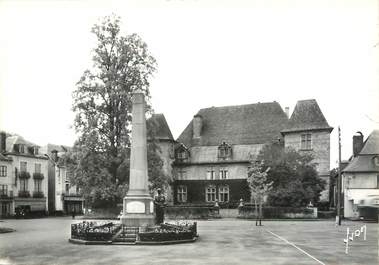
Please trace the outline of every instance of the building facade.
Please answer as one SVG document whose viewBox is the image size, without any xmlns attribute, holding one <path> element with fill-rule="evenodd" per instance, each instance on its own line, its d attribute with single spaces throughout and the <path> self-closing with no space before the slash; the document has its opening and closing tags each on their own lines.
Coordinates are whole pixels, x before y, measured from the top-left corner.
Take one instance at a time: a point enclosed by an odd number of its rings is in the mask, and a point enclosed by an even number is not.
<svg viewBox="0 0 379 265">
<path fill-rule="evenodd" d="M 348 164 L 342 171 L 342 185 L 344 208 L 344 217 L 351 218 L 357 218 L 361 217 L 377 219 L 378 217 L 379 199 L 379 130 L 374 130 L 364 142 L 362 134 L 353 136 L 353 155 Z"/>
<path fill-rule="evenodd" d="M 47 188 L 48 184 L 47 174 L 48 166 L 48 158 L 39 152 L 40 147 L 32 143 L 27 141 L 20 136 L 16 135 L 8 135 L 4 132 L 0 132 L 1 152 L 2 157 L 1 168 L 3 177 L 1 186 L 3 195 L 7 194 L 7 203 L 2 202 L 2 208 L 7 215 L 22 214 L 26 214 L 36 212 L 43 214 L 47 213 L 47 208 L 48 202 L 47 198 L 48 190 Z"/>
<path fill-rule="evenodd" d="M 173 180 L 173 173 L 172 164 L 174 161 L 174 157 L 175 153 L 174 149 L 175 145 L 175 141 L 173 137 L 167 122 L 163 114 L 153 114 L 151 118 L 146 122 L 149 124 L 149 128 L 154 130 L 154 136 L 157 143 L 159 147 L 159 155 L 162 160 L 163 164 L 162 168 L 165 175 L 167 175 L 171 183 Z M 165 192 L 166 200 L 169 204 L 173 204 L 173 195 L 172 188 L 170 185 Z"/>
<path fill-rule="evenodd" d="M 0 204 L 1 208 L 0 213 L 0 218 L 3 217 L 8 217 L 14 215 L 14 206 L 13 197 L 14 199 L 13 189 L 14 181 L 12 177 L 12 160 L 9 158 L 0 153 Z"/>
<path fill-rule="evenodd" d="M 321 194 L 320 201 L 329 201 L 330 169 L 330 133 L 332 132 L 333 128 L 329 126 L 316 101 L 314 100 L 301 100 L 303 101 L 298 101 L 285 129 L 281 131 L 284 138 L 285 147 L 290 147 L 301 153 L 309 153 L 314 157 L 313 162 L 316 163 L 316 167 L 319 177 L 321 178 L 327 183 L 326 188 Z"/>
<path fill-rule="evenodd" d="M 49 144 L 41 149 L 49 159 L 48 164 L 48 177 L 49 181 L 48 190 L 48 195 L 49 199 L 48 208 L 50 214 L 69 214 L 74 213 L 78 214 L 83 213 L 84 203 L 84 199 L 79 190 L 75 185 L 71 185 L 70 180 L 70 173 L 64 161 L 63 157 L 71 148 L 66 146 L 60 145 Z"/>
<path fill-rule="evenodd" d="M 250 193 L 246 180 L 250 161 L 256 157 L 264 145 L 277 142 L 284 142 L 285 146 L 304 152 L 311 152 L 318 165 L 318 173 L 322 176 L 329 175 L 330 143 L 330 134 L 331 130 L 315 100 L 307 100 L 298 102 L 290 119 L 277 102 L 261 103 L 236 106 L 216 107 L 201 109 L 178 138 L 175 150 L 175 160 L 173 164 L 174 176 L 174 200 L 175 204 L 188 203 L 214 203 L 227 204 L 236 206 L 241 198 L 249 202 Z"/>
</svg>

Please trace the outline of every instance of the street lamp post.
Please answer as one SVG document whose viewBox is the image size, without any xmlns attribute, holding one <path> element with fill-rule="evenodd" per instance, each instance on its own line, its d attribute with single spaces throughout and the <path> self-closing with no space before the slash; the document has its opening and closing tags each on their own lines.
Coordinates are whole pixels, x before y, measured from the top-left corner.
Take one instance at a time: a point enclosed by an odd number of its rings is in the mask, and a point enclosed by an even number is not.
<svg viewBox="0 0 379 265">
<path fill-rule="evenodd" d="M 342 217 L 341 210 L 341 194 L 342 186 L 341 167 L 341 131 L 339 126 L 338 129 L 338 149 L 339 153 L 338 168 L 338 174 L 337 189 L 338 187 L 337 194 L 337 209 L 336 224 L 341 225 L 341 215 Z"/>
</svg>

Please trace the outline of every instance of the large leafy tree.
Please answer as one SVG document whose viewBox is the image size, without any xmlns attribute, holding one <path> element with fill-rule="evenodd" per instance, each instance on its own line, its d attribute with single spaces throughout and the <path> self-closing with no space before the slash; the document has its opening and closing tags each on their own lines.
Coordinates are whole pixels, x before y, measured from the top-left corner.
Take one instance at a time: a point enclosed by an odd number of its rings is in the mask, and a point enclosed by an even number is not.
<svg viewBox="0 0 379 265">
<path fill-rule="evenodd" d="M 101 22 L 93 26 L 92 32 L 96 37 L 97 45 L 93 52 L 93 66 L 90 70 L 86 70 L 80 79 L 73 94 L 73 109 L 76 115 L 74 126 L 79 137 L 75 144 L 73 151 L 67 157 L 67 162 L 72 173 L 71 182 L 81 188 L 87 200 L 91 204 L 102 202 L 108 202 L 113 203 L 123 197 L 127 189 L 129 173 L 130 140 L 132 97 L 133 91 L 140 88 L 144 93 L 148 102 L 150 97 L 149 88 L 151 78 L 156 69 L 156 61 L 149 51 L 145 42 L 136 34 L 122 35 L 120 27 L 120 18 L 113 15 L 103 18 Z M 149 150 L 148 154 L 149 162 L 152 158 L 155 163 L 149 163 L 149 174 L 155 176 L 161 176 L 161 164 L 159 158 L 157 145 L 153 142 L 148 145 Z M 147 111 L 151 113 L 151 106 L 147 103 Z M 155 130 L 147 130 L 151 133 Z"/>
<path fill-rule="evenodd" d="M 272 190 L 268 196 L 268 203 L 273 206 L 295 206 L 293 207 L 305 206 L 311 202 L 314 204 L 319 201 L 320 193 L 324 189 L 325 183 L 318 175 L 316 168 L 316 164 L 313 161 L 313 156 L 308 153 L 301 153 L 289 148 L 285 148 L 280 144 L 271 144 L 263 147 L 258 156 L 258 160 L 264 162 L 263 170 L 270 169 L 267 173 L 267 180 L 273 183 Z"/>
</svg>

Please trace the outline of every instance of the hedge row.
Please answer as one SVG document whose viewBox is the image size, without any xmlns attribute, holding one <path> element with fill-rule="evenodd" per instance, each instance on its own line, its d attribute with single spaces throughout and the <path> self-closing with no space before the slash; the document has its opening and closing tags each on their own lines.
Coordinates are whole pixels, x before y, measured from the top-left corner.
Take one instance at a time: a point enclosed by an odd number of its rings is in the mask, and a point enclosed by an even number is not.
<svg viewBox="0 0 379 265">
<path fill-rule="evenodd" d="M 308 208 L 286 207 L 274 207 L 266 206 L 262 208 L 263 217 L 266 218 L 302 218 L 317 218 L 317 214 L 315 217 L 313 208 Z M 241 206 L 243 207 L 239 207 L 239 213 L 238 217 L 241 218 L 254 218 L 258 215 L 254 206 Z"/>
<path fill-rule="evenodd" d="M 185 205 L 187 206 L 169 206 L 164 208 L 165 214 L 165 218 L 172 219 L 201 219 L 220 218 L 219 209 L 218 207 L 208 206 L 191 206 Z"/>
</svg>

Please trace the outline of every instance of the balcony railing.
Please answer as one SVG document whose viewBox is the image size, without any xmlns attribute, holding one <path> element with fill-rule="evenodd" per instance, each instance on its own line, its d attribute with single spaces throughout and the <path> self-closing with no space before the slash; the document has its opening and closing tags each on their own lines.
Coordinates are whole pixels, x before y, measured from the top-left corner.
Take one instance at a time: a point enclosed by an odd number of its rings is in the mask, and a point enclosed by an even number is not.
<svg viewBox="0 0 379 265">
<path fill-rule="evenodd" d="M 18 197 L 27 198 L 31 197 L 30 196 L 30 192 L 28 191 L 19 191 L 18 193 Z"/>
<path fill-rule="evenodd" d="M 0 194 L 0 199 L 9 199 L 13 198 L 13 191 L 1 191 Z"/>
<path fill-rule="evenodd" d="M 41 173 L 39 173 L 35 172 L 34 174 L 33 172 L 33 179 L 43 179 L 44 177 L 45 176 Z"/>
<path fill-rule="evenodd" d="M 18 175 L 19 178 L 28 179 L 30 178 L 30 173 L 25 171 L 20 171 Z"/>
<path fill-rule="evenodd" d="M 40 191 L 34 191 L 33 194 L 33 198 L 44 198 L 44 193 Z"/>
<path fill-rule="evenodd" d="M 79 192 L 63 192 L 62 194 L 65 196 L 73 196 L 73 197 L 77 196 L 81 196 L 83 195 Z"/>
</svg>

